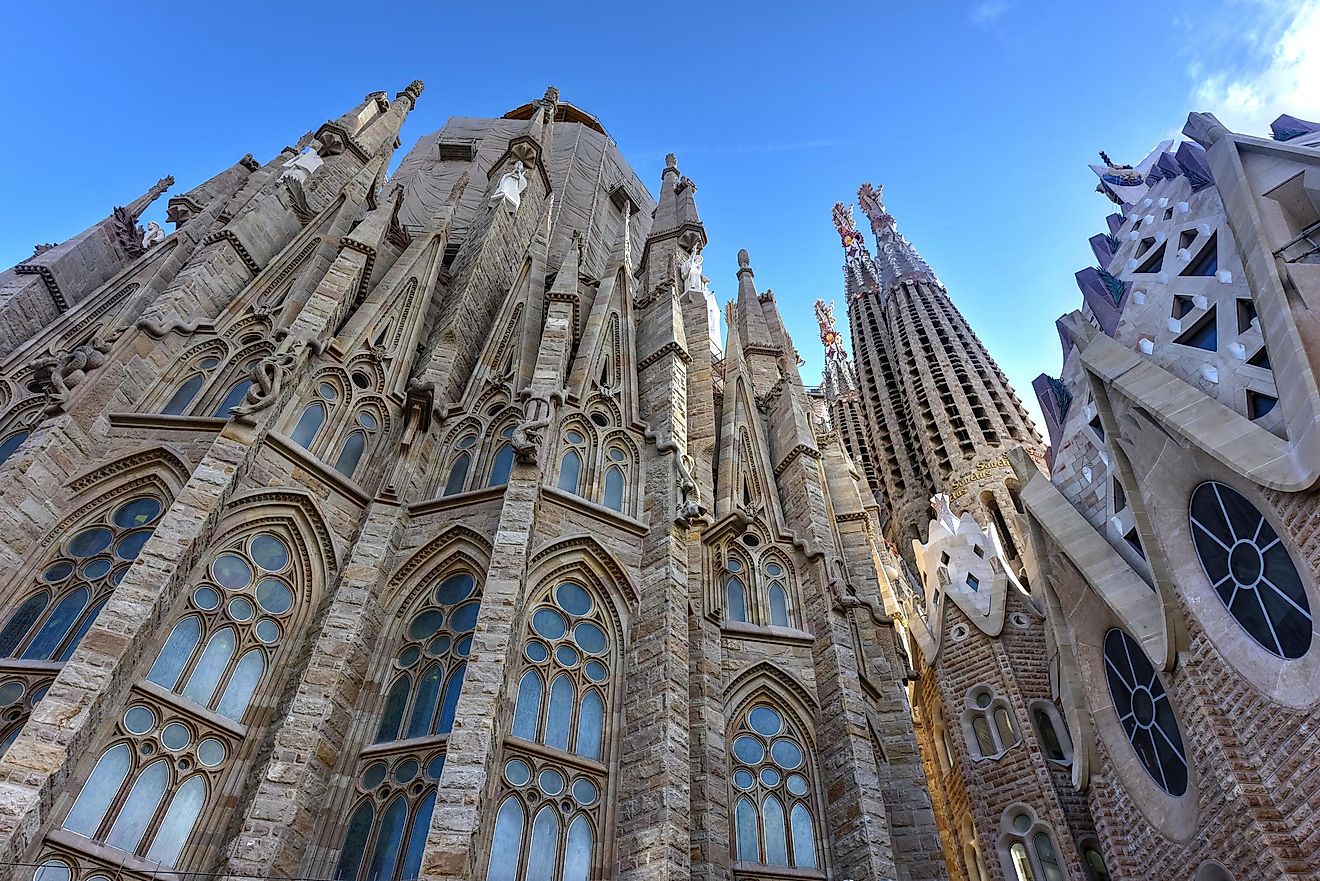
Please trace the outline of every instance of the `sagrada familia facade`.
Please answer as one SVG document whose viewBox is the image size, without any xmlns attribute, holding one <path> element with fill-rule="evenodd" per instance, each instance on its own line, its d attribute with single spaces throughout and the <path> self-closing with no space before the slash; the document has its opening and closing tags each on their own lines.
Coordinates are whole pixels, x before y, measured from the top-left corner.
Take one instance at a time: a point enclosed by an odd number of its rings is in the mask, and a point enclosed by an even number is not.
<svg viewBox="0 0 1320 881">
<path fill-rule="evenodd" d="M 83 232 L 0 274 L 0 710 L 0 878 L 81 881 L 285 878 L 334 881 L 1041 881 L 1314 879 L 1320 869 L 1320 648 L 1315 648 L 1320 399 L 1312 364 L 1320 283 L 1320 126 L 1281 116 L 1271 140 L 1231 133 L 1205 114 L 1137 166 L 1095 166 L 1115 212 L 1092 244 L 1098 265 L 1077 273 L 1083 306 L 1059 321 L 1064 371 L 1035 381 L 1050 438 L 1046 447 L 1005 377 L 869 184 L 857 195 L 871 238 L 837 205 L 853 359 L 827 304 L 816 304 L 827 365 L 820 387 L 806 387 L 778 305 L 740 251 L 737 296 L 720 315 L 706 277 L 695 185 L 669 156 L 654 199 L 597 119 L 550 91 L 496 119 L 458 117 L 416 143 L 389 176 L 401 126 L 424 90 L 416 81 L 394 96 L 376 92 L 264 163 L 249 156 L 177 195 L 169 177 Z M 169 233 L 138 218 L 168 190 Z"/>
</svg>

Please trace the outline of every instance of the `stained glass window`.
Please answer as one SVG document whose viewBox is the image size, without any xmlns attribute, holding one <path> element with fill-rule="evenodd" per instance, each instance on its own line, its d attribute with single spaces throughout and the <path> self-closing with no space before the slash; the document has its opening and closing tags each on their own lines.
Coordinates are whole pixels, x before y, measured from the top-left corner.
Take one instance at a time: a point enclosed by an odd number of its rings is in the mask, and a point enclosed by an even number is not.
<svg viewBox="0 0 1320 881">
<path fill-rule="evenodd" d="M 1180 796 L 1187 791 L 1188 765 L 1179 728 L 1163 684 L 1139 643 L 1123 630 L 1113 628 L 1105 634 L 1103 653 L 1108 687 L 1119 721 L 1139 759 L 1156 784 L 1171 795 Z"/>
<path fill-rule="evenodd" d="M 813 869 L 818 865 L 818 847 L 815 821 L 814 760 L 805 745 L 805 740 L 781 711 L 768 703 L 756 702 L 738 718 L 730 741 L 731 781 L 735 806 L 731 852 L 735 859 L 744 862 Z"/>
</svg>

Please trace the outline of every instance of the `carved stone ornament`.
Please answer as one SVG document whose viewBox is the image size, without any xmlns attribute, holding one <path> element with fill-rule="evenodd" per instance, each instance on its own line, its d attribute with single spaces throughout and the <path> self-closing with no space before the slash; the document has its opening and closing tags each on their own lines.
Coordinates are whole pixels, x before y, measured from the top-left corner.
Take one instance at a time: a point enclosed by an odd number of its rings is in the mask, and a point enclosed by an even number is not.
<svg viewBox="0 0 1320 881">
<path fill-rule="evenodd" d="M 156 221 L 149 221 L 146 227 L 142 240 L 142 248 L 149 249 L 164 240 L 166 235 L 164 231 Z"/>
<path fill-rule="evenodd" d="M 323 160 L 311 147 L 307 147 L 301 152 L 283 163 L 279 180 L 292 181 L 300 185 L 306 182 L 309 177 L 324 164 Z"/>
<path fill-rule="evenodd" d="M 509 214 L 515 213 L 520 205 L 522 194 L 528 186 L 525 163 L 521 160 L 517 160 L 511 170 L 502 175 L 498 184 L 490 199 L 491 203 L 502 208 Z"/>
<path fill-rule="evenodd" d="M 250 422 L 253 414 L 269 407 L 278 400 L 285 381 L 293 374 L 305 355 L 321 354 L 325 346 L 321 341 L 300 339 L 280 350 L 265 356 L 250 368 L 252 383 L 245 395 L 243 404 L 231 409 L 232 414 Z"/>
<path fill-rule="evenodd" d="M 537 465 L 545 428 L 549 425 L 553 412 L 552 395 L 542 392 L 528 396 L 525 402 L 523 419 L 516 425 L 511 437 L 511 443 L 517 461 L 523 464 Z"/>
<path fill-rule="evenodd" d="M 701 501 L 699 487 L 693 475 L 694 461 L 690 455 L 683 454 L 675 457 L 676 469 L 676 484 L 678 492 L 677 509 L 675 523 L 686 528 L 699 527 L 709 522 L 708 509 Z"/>
<path fill-rule="evenodd" d="M 33 363 L 35 379 L 44 389 L 50 400 L 46 408 L 48 414 L 61 413 L 71 394 L 71 390 L 80 384 L 88 375 L 106 362 L 113 340 L 103 339 L 98 336 L 91 340 L 70 350 L 39 359 Z"/>
<path fill-rule="evenodd" d="M 684 285 L 684 291 L 696 291 L 706 293 L 706 280 L 702 274 L 704 259 L 699 245 L 694 248 L 692 252 L 682 263 L 681 269 Z"/>
<path fill-rule="evenodd" d="M 416 413 L 418 421 L 418 430 L 424 434 L 429 431 L 432 421 L 434 408 L 435 386 L 434 382 L 424 382 L 416 377 L 408 379 L 405 402 L 405 428 Z"/>
</svg>

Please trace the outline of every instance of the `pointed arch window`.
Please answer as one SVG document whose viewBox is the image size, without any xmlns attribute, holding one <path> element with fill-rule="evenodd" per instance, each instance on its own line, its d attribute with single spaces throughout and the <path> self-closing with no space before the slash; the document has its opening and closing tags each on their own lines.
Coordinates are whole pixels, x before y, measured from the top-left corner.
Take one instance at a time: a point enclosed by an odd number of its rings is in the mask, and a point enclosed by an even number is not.
<svg viewBox="0 0 1320 881">
<path fill-rule="evenodd" d="M 467 434 L 459 439 L 455 445 L 457 452 L 450 461 L 442 496 L 448 496 L 463 492 L 466 485 L 472 457 L 471 451 L 477 440 L 477 436 L 473 434 Z"/>
<path fill-rule="evenodd" d="M 214 411 L 212 415 L 219 418 L 230 418 L 233 409 L 243 404 L 248 391 L 252 385 L 252 381 L 249 377 L 240 380 L 231 387 Z M 252 362 L 248 367 L 254 366 L 256 362 Z"/>
<path fill-rule="evenodd" d="M 380 424 L 378 417 L 371 410 L 363 409 L 357 413 L 356 425 L 347 436 L 335 464 L 335 469 L 350 478 L 354 475 L 371 438 L 375 435 Z"/>
<path fill-rule="evenodd" d="M 563 453 L 560 460 L 557 488 L 573 494 L 582 495 L 582 474 L 583 464 L 587 454 L 587 438 L 583 432 L 570 427 L 564 434 Z"/>
<path fill-rule="evenodd" d="M 352 806 L 334 878 L 341 881 L 402 881 L 418 877 L 425 841 L 435 803 L 437 782 L 440 776 L 478 614 L 481 590 L 470 571 L 450 569 L 427 591 L 406 618 L 387 675 L 382 709 L 373 744 L 362 751 L 355 776 L 356 803 Z"/>
<path fill-rule="evenodd" d="M 231 761 L 248 739 L 261 736 L 253 710 L 272 689 L 270 680 L 286 648 L 296 643 L 308 587 L 303 555 L 290 539 L 271 528 L 248 531 L 221 541 L 209 555 L 141 683 L 133 687 L 125 709 L 61 825 L 65 830 L 167 868 L 187 862 L 199 819 L 213 795 L 233 787 Z M 209 721 L 215 713 L 240 725 Z"/>
<path fill-rule="evenodd" d="M 326 408 L 323 402 L 315 401 L 305 407 L 291 434 L 291 439 L 300 446 L 309 449 L 326 420 Z"/>
<path fill-rule="evenodd" d="M 161 411 L 162 415 L 184 415 L 188 413 L 203 387 L 221 360 L 213 354 L 208 354 L 193 358 L 191 363 L 184 368 L 185 374 L 183 379 L 177 383 Z"/>
<path fill-rule="evenodd" d="M 774 626 L 788 627 L 792 626 L 789 595 L 786 585 L 786 571 L 778 561 L 770 560 L 763 564 L 763 581 L 768 584 L 767 591 L 767 601 L 769 616 L 769 623 Z"/>
<path fill-rule="evenodd" d="M 1011 881 L 1066 881 L 1070 876 L 1065 873 L 1049 829 L 1035 817 L 1034 813 L 1023 806 L 1008 809 L 1005 816 L 1006 830 L 1002 840 L 1008 856 L 1007 863 L 1012 871 Z"/>
<path fill-rule="evenodd" d="M 625 489 L 625 479 L 623 470 L 617 465 L 610 465 L 607 469 L 605 474 L 603 502 L 606 507 L 619 512 L 623 512 Z"/>
<path fill-rule="evenodd" d="M 1030 711 L 1041 750 L 1050 761 L 1065 763 L 1070 762 L 1072 750 L 1067 728 L 1054 704 L 1046 701 L 1036 701 L 1031 704 Z"/>
<path fill-rule="evenodd" d="M 531 607 L 511 736 L 504 743 L 501 772 L 502 799 L 495 820 L 486 879 L 490 881 L 587 881 L 602 844 L 611 742 L 609 708 L 618 660 L 618 628 L 604 599 L 594 590 L 575 581 L 562 581 L 541 592 Z"/>
<path fill-rule="evenodd" d="M 23 429 L 12 433 L 0 440 L 0 465 L 7 461 L 20 447 L 29 437 L 29 433 Z"/>
<path fill-rule="evenodd" d="M 748 622 L 746 587 L 740 574 L 745 568 L 741 560 L 736 557 L 731 557 L 726 561 L 725 594 L 726 620 L 740 622 Z"/>
<path fill-rule="evenodd" d="M 506 440 L 499 444 L 493 457 L 487 485 L 492 487 L 506 485 L 510 475 L 514 458 L 513 446 Z M 515 426 L 509 425 L 500 432 L 499 437 L 507 439 L 512 437 Z"/>
<path fill-rule="evenodd" d="M 731 855 L 740 862 L 808 869 L 819 869 L 818 807 L 813 756 L 803 735 L 782 711 L 768 702 L 757 701 L 739 716 L 730 734 L 731 783 L 735 814 L 732 832 Z"/>
</svg>

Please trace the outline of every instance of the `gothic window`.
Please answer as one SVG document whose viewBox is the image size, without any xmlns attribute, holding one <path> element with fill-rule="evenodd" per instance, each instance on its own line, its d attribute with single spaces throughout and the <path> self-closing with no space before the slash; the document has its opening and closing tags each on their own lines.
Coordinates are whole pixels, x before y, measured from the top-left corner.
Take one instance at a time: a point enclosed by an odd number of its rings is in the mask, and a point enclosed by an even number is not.
<svg viewBox="0 0 1320 881">
<path fill-rule="evenodd" d="M 276 648 L 284 639 L 295 597 L 290 581 L 291 555 L 287 543 L 272 533 L 258 532 L 232 542 L 213 557 L 206 576 L 192 590 L 188 611 L 173 626 L 147 675 L 148 680 L 235 721 L 241 723 L 253 696 L 269 671 Z"/>
<path fill-rule="evenodd" d="M 20 430 L 11 433 L 0 440 L 0 465 L 7 461 L 29 436 L 29 432 L 25 430 Z"/>
<path fill-rule="evenodd" d="M 21 732 L 24 724 L 38 702 L 44 697 L 53 678 L 53 674 L 46 674 L 20 676 L 6 680 L 0 686 L 0 722 L 4 727 L 0 729 L 0 758 L 5 754 Z"/>
<path fill-rule="evenodd" d="M 541 593 L 531 606 L 530 624 L 523 647 L 523 666 L 510 736 L 504 741 L 499 795 L 486 879 L 492 881 L 586 881 L 602 837 L 610 751 L 609 704 L 618 662 L 617 629 L 601 595 L 574 581 L 561 581 Z"/>
<path fill-rule="evenodd" d="M 326 405 L 320 401 L 314 401 L 306 406 L 294 428 L 291 437 L 294 442 L 305 448 L 310 448 L 316 437 L 326 420 Z"/>
<path fill-rule="evenodd" d="M 374 436 L 380 424 L 378 417 L 370 410 L 365 408 L 358 411 L 354 426 L 345 440 L 335 464 L 335 469 L 349 478 L 353 476 L 370 440 Z"/>
<path fill-rule="evenodd" d="M 1155 783 L 1172 796 L 1181 796 L 1187 791 L 1188 765 L 1179 728 L 1163 685 L 1139 643 L 1123 630 L 1113 628 L 1105 634 L 1103 653 L 1108 688 L 1120 723 L 1140 761 Z"/>
<path fill-rule="evenodd" d="M 163 415 L 184 415 L 188 412 L 215 368 L 219 366 L 221 360 L 213 353 L 195 359 L 186 369 L 187 373 L 177 386 L 161 411 Z"/>
<path fill-rule="evenodd" d="M 767 592 L 769 611 L 769 623 L 776 626 L 790 627 L 790 616 L 789 595 L 784 583 L 785 573 L 783 566 L 776 561 L 771 560 L 765 563 L 763 568 L 764 580 L 768 585 Z"/>
<path fill-rule="evenodd" d="M 977 686 L 970 691 L 965 701 L 966 707 L 963 717 L 964 728 L 973 757 L 991 759 L 1000 757 L 1020 740 L 1012 717 L 1012 713 L 1005 699 L 986 686 Z"/>
<path fill-rule="evenodd" d="M 802 735 L 779 710 L 763 702 L 755 702 L 738 719 L 731 732 L 730 749 L 734 812 L 732 855 L 739 862 L 809 869 L 818 869 L 818 853 L 813 765 L 814 760 Z"/>
<path fill-rule="evenodd" d="M 450 570 L 409 614 L 390 663 L 381 716 L 372 745 L 361 752 L 355 777 L 356 801 L 349 813 L 346 833 L 334 877 L 340 881 L 394 881 L 417 878 L 447 744 L 479 610 L 480 592 L 472 573 Z"/>
<path fill-rule="evenodd" d="M 1013 871 L 1012 881 L 1066 881 L 1070 876 L 1065 874 L 1062 863 L 1048 828 L 1035 817 L 1034 813 L 1023 807 L 1009 809 L 1004 840 L 1009 856 L 1008 863 Z"/>
<path fill-rule="evenodd" d="M 487 485 L 492 487 L 506 485 L 513 465 L 514 453 L 512 445 L 507 439 L 511 438 L 514 430 L 514 425 L 510 424 L 500 432 L 499 437 L 505 439 L 499 444 L 493 457 Z"/>
<path fill-rule="evenodd" d="M 731 556 L 726 563 L 727 573 L 725 577 L 725 595 L 726 617 L 728 621 L 748 622 L 746 589 L 741 574 L 745 568 L 740 559 Z"/>
<path fill-rule="evenodd" d="M 607 468 L 605 473 L 603 499 L 604 505 L 611 509 L 622 513 L 624 509 L 625 490 L 626 484 L 623 468 L 618 464 L 610 464 Z M 612 462 L 622 462 L 626 457 L 626 452 L 616 447 L 608 449 L 608 456 Z"/>
<path fill-rule="evenodd" d="M 244 378 L 235 383 L 224 396 L 213 412 L 212 416 L 222 418 L 230 418 L 232 409 L 242 404 L 248 391 L 252 385 L 252 379 Z M 255 360 L 245 367 L 245 371 L 256 364 Z"/>
<path fill-rule="evenodd" d="M 1302 579 L 1284 544 L 1268 520 L 1251 502 L 1226 484 L 1210 481 L 1198 485 L 1191 495 L 1189 514 L 1194 547 L 1205 573 L 1219 599 L 1251 638 L 1272 654 L 1287 659 L 1301 658 L 1309 650 L 1312 638 L 1312 614 Z"/>
<path fill-rule="evenodd" d="M 0 633 L 0 657 L 28 660 L 66 662 L 151 534 L 164 506 L 157 497 L 142 495 L 105 509 L 58 540 L 56 549 L 37 576 L 38 586 L 13 610 Z"/>
<path fill-rule="evenodd" d="M 459 439 L 455 445 L 456 452 L 450 461 L 446 476 L 446 480 L 442 496 L 448 496 L 462 492 L 465 488 L 471 464 L 472 450 L 477 440 L 477 434 L 467 434 Z"/>
<path fill-rule="evenodd" d="M 1071 760 L 1071 744 L 1068 737 L 1067 729 L 1053 703 L 1041 701 L 1031 703 L 1030 710 L 1040 747 L 1049 760 L 1059 762 L 1067 762 Z"/>
<path fill-rule="evenodd" d="M 587 439 L 583 432 L 570 427 L 564 434 L 564 451 L 560 461 L 557 487 L 567 492 L 580 495 L 582 488 L 582 468 L 587 455 Z"/>
</svg>

